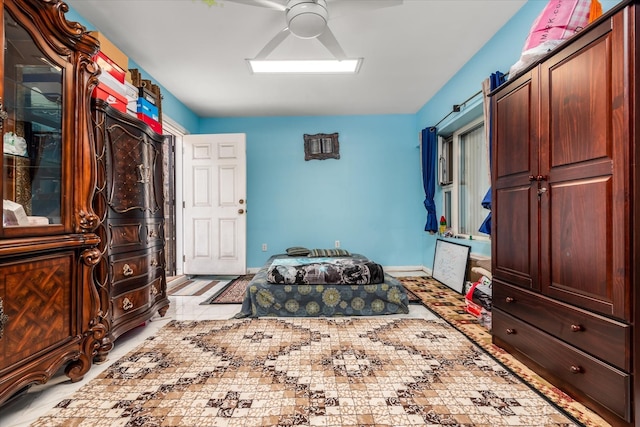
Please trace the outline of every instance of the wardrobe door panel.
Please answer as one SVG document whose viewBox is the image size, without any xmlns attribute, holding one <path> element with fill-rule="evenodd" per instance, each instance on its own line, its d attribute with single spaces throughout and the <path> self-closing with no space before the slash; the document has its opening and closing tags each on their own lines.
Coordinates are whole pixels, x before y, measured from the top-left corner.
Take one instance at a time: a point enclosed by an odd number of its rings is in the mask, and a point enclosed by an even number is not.
<svg viewBox="0 0 640 427">
<path fill-rule="evenodd" d="M 629 241 L 629 235 L 624 230 L 625 219 L 630 215 L 628 203 L 620 203 L 629 185 L 625 179 L 629 137 L 612 126 L 614 122 L 614 108 L 624 108 L 625 88 L 622 79 L 614 78 L 614 70 L 622 71 L 619 62 L 623 60 L 624 43 L 613 43 L 614 36 L 624 32 L 624 23 L 617 17 L 601 24 L 540 65 L 541 130 L 540 135 L 540 169 L 542 194 L 540 200 L 541 267 L 540 286 L 544 294 L 589 310 L 623 319 L 627 318 L 625 302 L 621 295 L 627 295 L 625 280 L 626 257 L 624 253 Z"/>
<path fill-rule="evenodd" d="M 493 169 L 492 204 L 494 210 L 492 232 L 492 274 L 494 278 L 527 288 L 538 289 L 538 213 L 537 178 L 538 162 L 536 137 L 538 117 L 537 109 L 533 107 L 538 100 L 537 75 L 531 71 L 511 83 L 513 89 L 498 94 L 493 100 L 493 126 L 494 140 L 492 165 Z"/>
</svg>

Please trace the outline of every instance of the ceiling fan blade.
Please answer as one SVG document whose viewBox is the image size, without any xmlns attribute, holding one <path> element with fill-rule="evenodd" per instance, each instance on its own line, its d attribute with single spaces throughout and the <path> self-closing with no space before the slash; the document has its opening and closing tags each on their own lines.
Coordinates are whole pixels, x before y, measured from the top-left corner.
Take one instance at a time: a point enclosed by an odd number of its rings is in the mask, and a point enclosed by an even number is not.
<svg viewBox="0 0 640 427">
<path fill-rule="evenodd" d="M 327 7 L 329 11 L 330 19 L 332 19 L 340 16 L 351 15 L 372 10 L 402 5 L 403 0 L 359 0 L 355 1 L 349 0 L 327 0 Z"/>
<path fill-rule="evenodd" d="M 284 29 L 278 32 L 265 46 L 256 56 L 254 59 L 260 60 L 264 59 L 278 46 L 288 37 L 291 33 L 288 28 L 284 28 Z"/>
<path fill-rule="evenodd" d="M 255 6 L 262 7 L 275 10 L 282 11 L 284 12 L 286 10 L 286 6 L 287 5 L 275 0 L 225 0 L 225 1 L 234 3 L 243 4 L 251 6 Z"/>
<path fill-rule="evenodd" d="M 328 26 L 327 26 L 323 32 L 317 38 L 334 56 L 337 60 L 343 60 L 347 58 L 345 53 L 332 32 Z"/>
</svg>

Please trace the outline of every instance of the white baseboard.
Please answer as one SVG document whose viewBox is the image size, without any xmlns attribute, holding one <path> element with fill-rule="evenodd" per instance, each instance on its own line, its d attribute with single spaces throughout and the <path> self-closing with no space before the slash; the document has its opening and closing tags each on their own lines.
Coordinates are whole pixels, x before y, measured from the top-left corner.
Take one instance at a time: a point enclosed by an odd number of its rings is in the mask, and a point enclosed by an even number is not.
<svg viewBox="0 0 640 427">
<path fill-rule="evenodd" d="M 393 275 L 406 275 L 417 272 L 421 272 L 429 276 L 431 275 L 431 269 L 429 269 L 424 266 L 384 266 L 383 269 L 386 272 L 388 272 Z"/>
</svg>

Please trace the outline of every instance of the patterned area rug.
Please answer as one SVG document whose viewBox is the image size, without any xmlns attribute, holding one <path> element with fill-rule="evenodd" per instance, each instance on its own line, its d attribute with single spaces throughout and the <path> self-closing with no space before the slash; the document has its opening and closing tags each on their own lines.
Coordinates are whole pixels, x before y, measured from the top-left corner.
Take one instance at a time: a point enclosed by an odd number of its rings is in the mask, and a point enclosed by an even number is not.
<svg viewBox="0 0 640 427">
<path fill-rule="evenodd" d="M 247 285 L 254 276 L 253 274 L 240 276 L 232 280 L 222 289 L 206 301 L 205 304 L 241 304 L 244 298 Z"/>
<path fill-rule="evenodd" d="M 173 321 L 105 371 L 32 425 L 36 427 L 53 426 L 317 426 L 467 426 L 572 426 L 577 425 L 445 321 L 410 318 L 363 317 L 359 318 L 315 318 L 247 319 L 193 322 Z"/>
<path fill-rule="evenodd" d="M 208 282 L 202 281 L 189 280 L 167 290 L 167 295 L 182 296 L 198 296 L 202 295 L 219 283 L 218 279 Z"/>
<path fill-rule="evenodd" d="M 186 287 L 187 287 L 193 283 L 193 280 L 187 280 L 185 281 L 180 283 L 176 285 L 169 285 L 168 283 L 167 291 L 167 295 L 171 295 L 175 294 L 179 292 Z"/>
<path fill-rule="evenodd" d="M 440 316 L 499 361 L 514 372 L 519 377 L 552 402 L 572 416 L 584 426 L 605 427 L 611 425 L 596 414 L 536 374 L 501 348 L 492 344 L 491 333 L 485 327 L 481 326 L 475 317 L 465 311 L 464 296 L 431 278 L 425 277 L 404 277 L 400 279 L 406 288 L 415 293 L 422 301 L 425 306 Z"/>
<path fill-rule="evenodd" d="M 510 369 L 523 380 L 530 384 L 533 388 L 584 425 L 598 427 L 609 425 L 597 415 L 545 380 L 500 348 L 492 344 L 490 331 L 479 324 L 476 318 L 465 311 L 465 304 L 463 296 L 435 280 L 427 277 L 398 277 L 408 291 L 410 302 L 421 302 L 432 311 L 436 313 Z M 211 298 L 207 303 L 229 303 L 240 304 L 244 296 L 246 286 L 254 275 L 246 275 L 238 278 L 232 282 L 217 295 Z"/>
</svg>

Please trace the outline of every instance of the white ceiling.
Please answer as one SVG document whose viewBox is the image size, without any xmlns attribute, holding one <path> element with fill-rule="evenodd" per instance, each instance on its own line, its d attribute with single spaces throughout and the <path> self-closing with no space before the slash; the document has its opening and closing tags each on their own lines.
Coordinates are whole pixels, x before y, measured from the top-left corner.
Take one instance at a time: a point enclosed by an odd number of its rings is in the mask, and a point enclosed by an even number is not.
<svg viewBox="0 0 640 427">
<path fill-rule="evenodd" d="M 527 0 L 405 0 L 398 6 L 359 11 L 342 16 L 331 16 L 331 5 L 335 2 L 359 3 L 363 0 L 328 0 L 329 26 L 348 57 L 365 58 L 357 75 L 253 75 L 244 60 L 253 58 L 286 24 L 283 12 L 262 7 L 236 3 L 231 0 L 217 0 L 218 5 L 209 6 L 202 0 L 67 0 L 68 4 L 104 34 L 161 85 L 200 117 L 295 116 L 393 114 L 414 114 L 520 9 Z M 331 53 L 316 39 L 304 40 L 291 36 L 269 55 L 268 59 L 332 59 Z"/>
</svg>

